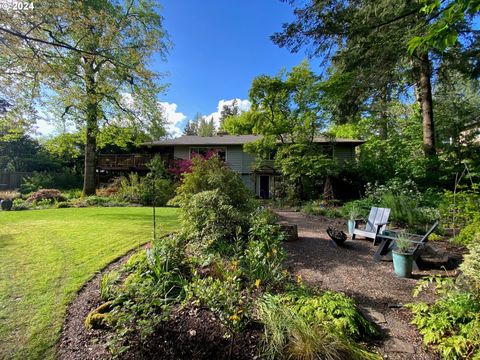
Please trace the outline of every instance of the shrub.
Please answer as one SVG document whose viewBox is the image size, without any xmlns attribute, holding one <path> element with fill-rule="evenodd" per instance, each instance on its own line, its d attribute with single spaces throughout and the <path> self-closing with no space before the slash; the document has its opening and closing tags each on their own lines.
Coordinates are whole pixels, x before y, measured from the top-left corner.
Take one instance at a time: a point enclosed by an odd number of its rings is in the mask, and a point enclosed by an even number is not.
<svg viewBox="0 0 480 360">
<path fill-rule="evenodd" d="M 237 173 L 228 168 L 226 164 L 220 160 L 219 156 L 213 156 L 207 159 L 196 157 L 192 160 L 192 168 L 190 173 L 185 174 L 182 183 L 177 189 L 175 198 L 172 200 L 172 204 L 178 205 L 183 209 L 187 208 L 190 204 L 191 199 L 195 194 L 206 191 L 217 190 L 227 199 L 229 204 L 236 207 L 240 212 L 249 213 L 253 208 L 252 199 L 252 195 L 243 183 Z"/>
<path fill-rule="evenodd" d="M 463 273 L 463 277 L 465 278 L 470 290 L 480 299 L 480 232 L 477 233 L 473 241 L 468 245 L 469 253 L 464 256 L 464 262 L 460 265 L 460 269 Z"/>
<path fill-rule="evenodd" d="M 140 204 L 141 202 L 140 189 L 141 185 L 140 176 L 136 173 L 131 173 L 126 177 L 122 178 L 119 185 L 119 188 L 116 195 L 117 199 L 131 203 L 135 203 Z"/>
<path fill-rule="evenodd" d="M 478 297 L 450 278 L 442 279 L 437 277 L 426 279 L 417 283 L 415 295 L 430 284 L 435 283 L 435 290 L 439 297 L 432 305 L 422 302 L 409 305 L 414 316 L 412 322 L 423 336 L 424 343 L 431 346 L 438 351 L 443 359 L 451 359 L 478 358 L 480 354 L 480 302 Z"/>
<path fill-rule="evenodd" d="M 129 203 L 147 205 L 153 205 L 154 201 L 156 206 L 165 206 L 169 200 L 173 197 L 175 188 L 172 182 L 167 179 L 155 179 L 147 177 L 141 177 L 135 173 L 131 173 L 127 178 L 123 178 L 120 182 L 120 184 L 115 196 L 118 200 Z"/>
<path fill-rule="evenodd" d="M 217 315 L 222 323 L 232 332 L 238 331 L 244 327 L 249 320 L 250 308 L 250 303 L 246 294 L 242 293 L 240 278 L 235 276 L 230 276 L 225 279 L 217 279 L 212 277 L 202 278 L 195 277 L 187 288 L 187 292 L 186 301 L 191 301 L 198 306 L 203 306 L 207 307 Z"/>
<path fill-rule="evenodd" d="M 383 199 L 386 194 L 393 194 L 406 197 L 417 203 L 419 203 L 422 196 L 416 184 L 413 180 L 403 180 L 399 178 L 392 178 L 383 185 L 367 183 L 365 192 L 365 196 L 372 202 L 376 204 L 381 203 Z"/>
<path fill-rule="evenodd" d="M 147 252 L 143 250 L 144 251 L 137 252 L 132 255 L 124 265 L 123 267 L 125 271 L 130 272 L 145 273 L 149 268 L 150 263 L 149 263 L 147 255 Z"/>
<path fill-rule="evenodd" d="M 46 201 L 50 203 L 52 203 L 56 201 L 63 201 L 67 200 L 65 198 L 58 189 L 42 189 L 35 192 L 28 197 L 27 201 L 31 203 L 38 203 L 41 201 Z"/>
<path fill-rule="evenodd" d="M 367 218 L 370 212 L 371 207 L 375 205 L 372 200 L 368 199 L 369 198 L 365 198 L 363 199 L 355 200 L 345 203 L 341 209 L 340 213 L 341 213 L 343 217 L 348 218 L 350 217 L 350 213 L 352 212 L 352 209 L 356 209 L 355 210 L 358 214 L 357 218 Z"/>
<path fill-rule="evenodd" d="M 473 242 L 475 238 L 479 236 L 480 234 L 480 221 L 476 221 L 466 226 L 460 231 L 459 235 L 455 238 L 455 242 L 459 243 L 460 244 L 467 245 Z"/>
<path fill-rule="evenodd" d="M 300 293 L 296 290 L 293 294 L 265 295 L 260 300 L 258 304 L 258 315 L 265 328 L 263 356 L 272 359 L 312 359 L 316 358 L 333 359 L 371 359 L 380 358 L 379 356 L 368 352 L 351 340 L 350 336 L 357 336 L 361 334 L 377 335 L 375 329 L 359 314 L 351 300 L 343 295 L 331 292 L 326 292 L 322 294 Z"/>
<path fill-rule="evenodd" d="M 69 189 L 71 190 L 67 190 L 63 191 L 64 196 L 70 200 L 75 199 L 77 199 L 83 197 L 83 193 L 81 189 Z"/>
<path fill-rule="evenodd" d="M 391 208 L 390 218 L 394 221 L 403 225 L 415 225 L 417 218 L 417 202 L 415 198 L 411 198 L 406 195 L 401 194 L 385 193 L 382 198 L 381 203 L 381 207 Z"/>
<path fill-rule="evenodd" d="M 16 211 L 26 210 L 30 210 L 33 207 L 31 203 L 25 200 L 21 199 L 16 199 L 13 201 L 13 205 L 12 209 Z"/>
<path fill-rule="evenodd" d="M 454 228 L 461 228 L 470 223 L 480 220 L 480 197 L 479 184 L 475 184 L 470 188 L 460 187 L 460 190 L 455 193 L 447 190 L 444 191 L 443 198 L 439 208 L 442 220 L 447 227 Z"/>
<path fill-rule="evenodd" d="M 248 218 L 233 205 L 231 201 L 220 189 L 197 193 L 190 197 L 190 201 L 188 206 L 182 208 L 181 219 L 183 227 L 183 232 L 189 239 L 201 242 L 212 249 L 218 248 L 223 243 L 233 243 L 239 227 L 247 228 L 248 224 Z"/>
<path fill-rule="evenodd" d="M 46 189 L 50 188 L 54 186 L 53 176 L 46 172 L 34 172 L 31 176 L 23 178 L 20 188 L 20 192 L 23 194 L 26 194 L 37 191 L 40 189 Z"/>
<path fill-rule="evenodd" d="M 97 189 L 96 194 L 96 195 L 101 196 L 112 196 L 116 195 L 119 190 L 121 183 L 124 178 L 120 176 L 119 177 L 115 177 L 106 187 L 103 187 L 99 189 Z"/>
<path fill-rule="evenodd" d="M 59 209 L 62 208 L 68 208 L 72 207 L 72 204 L 70 202 L 66 201 L 61 201 L 63 202 L 59 202 L 54 206 Z"/>
</svg>

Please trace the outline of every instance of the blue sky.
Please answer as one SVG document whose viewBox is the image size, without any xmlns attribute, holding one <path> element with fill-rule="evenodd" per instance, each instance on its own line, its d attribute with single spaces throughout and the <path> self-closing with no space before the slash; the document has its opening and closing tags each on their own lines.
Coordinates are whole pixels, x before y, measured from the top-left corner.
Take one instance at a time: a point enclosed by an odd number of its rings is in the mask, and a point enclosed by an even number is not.
<svg viewBox="0 0 480 360">
<path fill-rule="evenodd" d="M 263 74 L 274 75 L 284 68 L 290 69 L 306 57 L 304 53 L 292 54 L 287 50 L 279 48 L 270 40 L 270 36 L 281 29 L 282 23 L 293 20 L 292 8 L 287 4 L 278 0 L 211 0 L 203 1 L 195 0 L 162 0 L 162 14 L 165 18 L 164 25 L 174 45 L 165 62 L 155 61 L 153 67 L 156 71 L 169 73 L 166 79 L 170 86 L 166 93 L 158 98 L 166 105 L 169 116 L 177 128 L 183 129 L 184 124 L 198 112 L 204 115 L 210 115 L 218 112 L 219 100 L 247 99 L 250 86 L 254 77 Z M 312 63 L 314 70 L 318 70 L 318 64 Z"/>
<path fill-rule="evenodd" d="M 163 106 L 170 124 L 167 128 L 172 136 L 180 135 L 188 119 L 192 119 L 197 112 L 208 117 L 218 118 L 219 112 L 223 103 L 233 99 L 239 99 L 244 110 L 248 107 L 248 92 L 254 77 L 262 74 L 275 75 L 283 68 L 289 69 L 307 58 L 304 53 L 292 54 L 288 50 L 279 48 L 269 39 L 273 33 L 281 30 L 281 25 L 294 19 L 292 8 L 287 3 L 277 0 L 160 0 L 162 8 L 161 13 L 164 18 L 164 25 L 174 46 L 167 56 L 166 62 L 162 62 L 159 56 L 153 56 L 151 66 L 155 71 L 167 74 L 165 81 L 170 84 L 166 92 L 158 97 Z M 55 125 L 40 120 L 38 129 L 40 134 L 48 135 L 55 132 Z M 312 68 L 319 71 L 318 62 L 312 61 Z"/>
</svg>

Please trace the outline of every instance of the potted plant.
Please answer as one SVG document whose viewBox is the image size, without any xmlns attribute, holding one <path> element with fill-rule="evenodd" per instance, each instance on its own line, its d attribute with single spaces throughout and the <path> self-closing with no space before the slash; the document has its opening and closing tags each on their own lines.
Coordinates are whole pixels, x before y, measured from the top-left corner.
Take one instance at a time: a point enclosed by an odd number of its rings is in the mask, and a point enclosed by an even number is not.
<svg viewBox="0 0 480 360">
<path fill-rule="evenodd" d="M 360 216 L 360 212 L 356 206 L 352 206 L 349 211 L 349 219 L 347 223 L 348 228 L 348 232 L 351 236 L 352 235 L 355 228 L 356 222 L 358 219 L 359 214 Z"/>
<path fill-rule="evenodd" d="M 395 275 L 402 278 L 406 278 L 410 277 L 412 273 L 413 261 L 413 254 L 410 250 L 412 243 L 404 233 L 399 233 L 395 241 L 396 248 L 392 252 L 392 256 Z"/>
</svg>

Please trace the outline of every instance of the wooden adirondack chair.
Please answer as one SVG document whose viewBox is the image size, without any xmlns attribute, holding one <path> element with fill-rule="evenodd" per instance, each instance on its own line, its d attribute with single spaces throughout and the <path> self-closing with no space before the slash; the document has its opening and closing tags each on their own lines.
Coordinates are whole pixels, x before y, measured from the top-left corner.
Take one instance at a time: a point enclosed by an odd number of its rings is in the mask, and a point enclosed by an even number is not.
<svg viewBox="0 0 480 360">
<path fill-rule="evenodd" d="M 395 242 L 396 236 L 395 232 L 392 232 L 388 235 L 381 234 L 377 236 L 381 241 L 380 245 L 373 258 L 377 261 L 384 260 L 391 261 L 391 251 L 396 249 Z M 427 243 L 429 237 L 437 227 L 439 225 L 439 221 L 436 221 L 428 231 L 424 235 L 412 234 L 405 234 L 409 238 L 412 245 L 410 250 L 414 257 L 414 263 L 417 269 L 418 268 L 417 263 L 420 254 L 419 250 Z"/>
<path fill-rule="evenodd" d="M 380 234 L 385 230 L 386 225 L 388 222 L 389 215 L 391 210 L 388 208 L 382 208 L 372 207 L 364 229 L 357 228 L 357 219 L 356 221 L 352 236 L 352 240 L 355 239 L 356 235 L 362 236 L 366 238 L 372 238 L 374 245 L 376 245 L 378 236 Z"/>
</svg>

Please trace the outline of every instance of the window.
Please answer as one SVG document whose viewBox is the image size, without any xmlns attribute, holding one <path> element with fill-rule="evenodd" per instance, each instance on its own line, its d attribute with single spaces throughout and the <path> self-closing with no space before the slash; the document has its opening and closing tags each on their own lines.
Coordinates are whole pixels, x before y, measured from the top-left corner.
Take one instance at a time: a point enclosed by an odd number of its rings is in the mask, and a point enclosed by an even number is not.
<svg viewBox="0 0 480 360">
<path fill-rule="evenodd" d="M 218 155 L 221 160 L 224 161 L 226 160 L 226 148 L 220 147 L 191 147 L 190 150 L 190 158 L 192 158 L 196 155 L 201 155 L 199 156 L 205 157 L 210 153 L 214 153 Z"/>
</svg>

